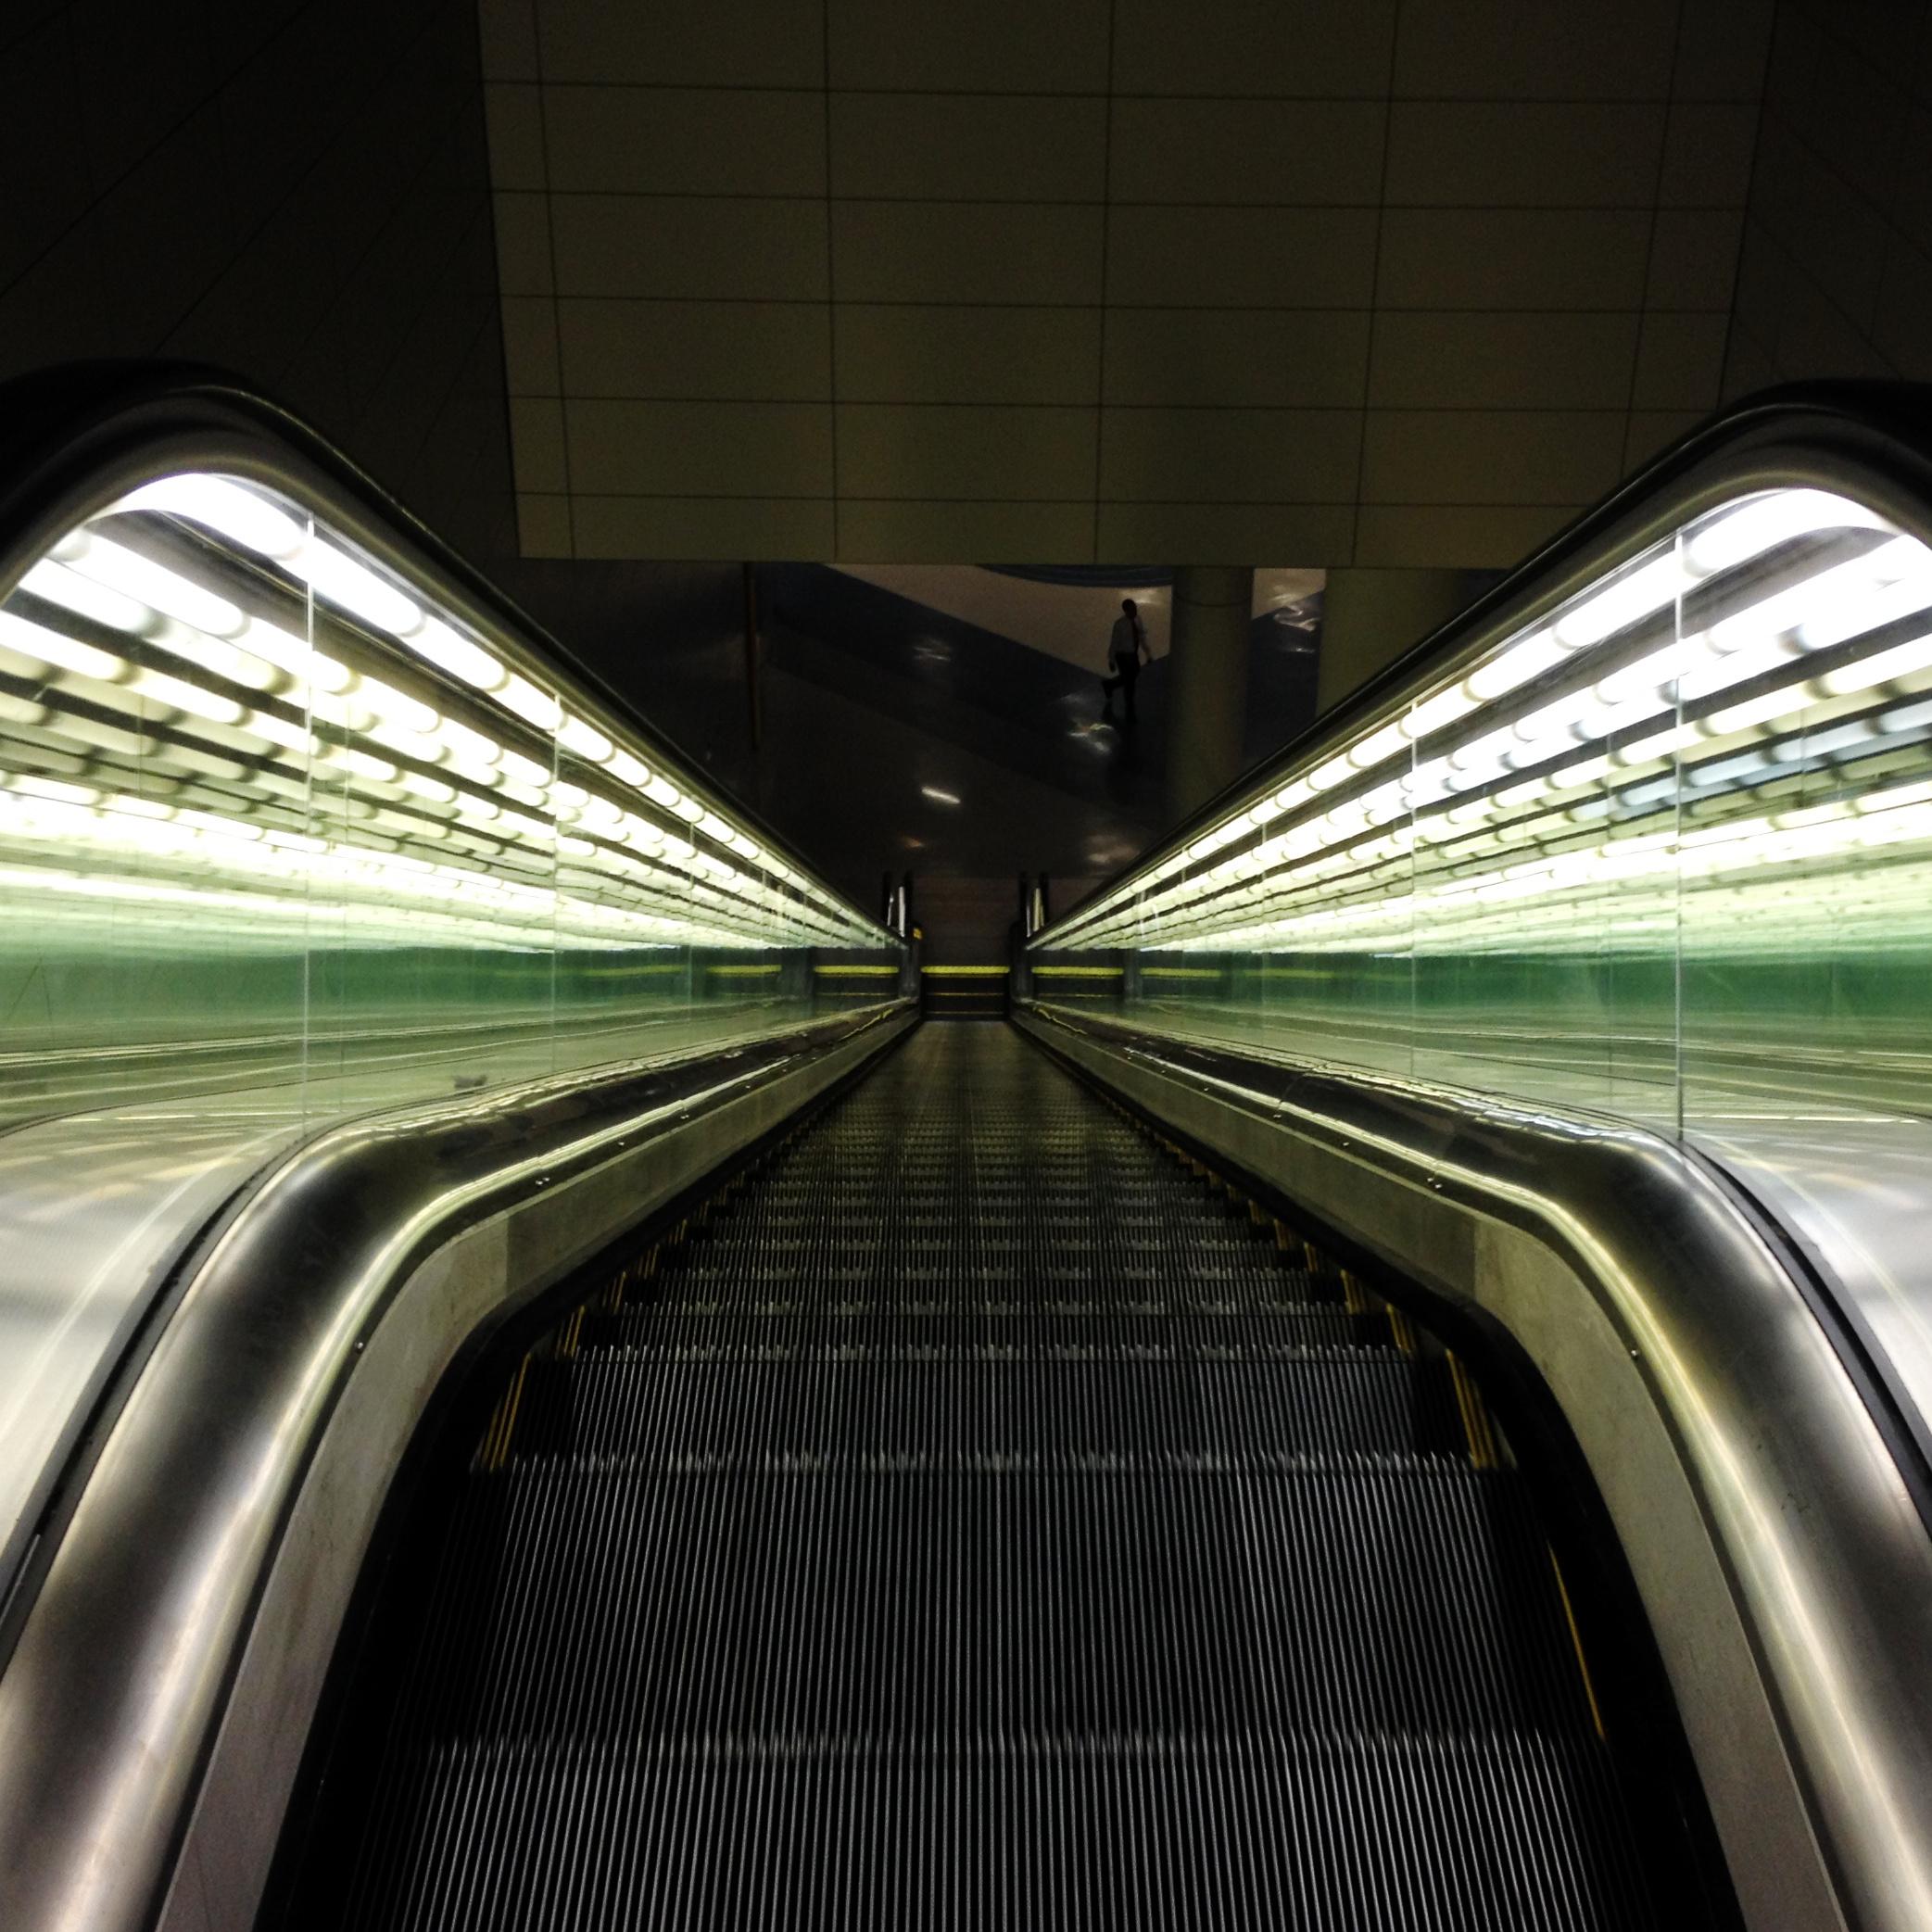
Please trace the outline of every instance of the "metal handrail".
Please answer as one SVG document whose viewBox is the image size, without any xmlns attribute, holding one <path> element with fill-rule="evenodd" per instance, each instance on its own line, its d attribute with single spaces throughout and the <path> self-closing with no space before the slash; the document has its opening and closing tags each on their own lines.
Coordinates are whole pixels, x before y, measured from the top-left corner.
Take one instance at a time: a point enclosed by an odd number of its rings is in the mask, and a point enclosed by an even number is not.
<svg viewBox="0 0 1932 1932">
<path fill-rule="evenodd" d="M 1366 719 L 1474 660 L 1702 511 L 1738 493 L 1786 486 L 1817 486 L 1859 498 L 1882 512 L 1901 531 L 1932 545 L 1932 386 L 1849 382 L 1797 385 L 1762 392 L 1711 418 L 1637 470 L 1602 501 L 1581 514 L 1457 616 L 1412 644 L 1311 725 L 1235 777 L 1085 898 L 1032 936 L 1031 949 L 1052 952 L 1067 925 L 1098 901 L 1167 862 L 1251 797 L 1273 789 L 1289 770 L 1316 762 L 1356 734 Z"/>
<path fill-rule="evenodd" d="M 1021 1026 L 1090 1073 L 1294 1201 L 1359 1250 L 1516 1344 L 1564 1413 L 1609 1508 L 1665 1660 L 1749 1923 L 1755 1928 L 1841 1924 L 1887 1932 L 1932 1925 L 1931 1541 L 1866 1399 L 1808 1301 L 1799 1263 L 1694 1153 L 1623 1122 L 1166 1035 L 1143 1026 L 1038 1004 L 1022 1010 Z"/>
<path fill-rule="evenodd" d="M 56 539 L 144 483 L 176 468 L 213 470 L 314 499 L 339 530 L 377 561 L 423 587 L 460 618 L 508 644 L 516 668 L 554 678 L 560 669 L 678 777 L 693 796 L 723 810 L 813 885 L 873 923 L 848 896 L 830 885 L 791 843 L 737 799 L 724 800 L 698 775 L 701 768 L 638 712 L 634 703 L 407 510 L 326 437 L 249 385 L 221 371 L 189 363 L 107 363 L 78 365 L 0 384 L 0 601 Z"/>
<path fill-rule="evenodd" d="M 180 1299 L 130 1386 L 57 1541 L 0 1682 L 0 1921 L 14 1932 L 251 1924 L 316 1698 L 376 1512 L 428 1398 L 460 1352 L 745 1144 L 890 1043 L 912 1020 L 903 1002 L 661 1064 L 548 1080 L 496 1095 L 409 1108 L 336 1126 L 262 1181 L 203 1241 Z"/>
</svg>

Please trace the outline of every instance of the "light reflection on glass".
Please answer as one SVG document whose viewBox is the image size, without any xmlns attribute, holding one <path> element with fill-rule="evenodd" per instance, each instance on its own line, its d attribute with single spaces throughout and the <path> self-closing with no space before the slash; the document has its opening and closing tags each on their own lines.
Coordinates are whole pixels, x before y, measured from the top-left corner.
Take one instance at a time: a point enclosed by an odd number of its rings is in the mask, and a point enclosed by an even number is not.
<svg viewBox="0 0 1932 1932">
<path fill-rule="evenodd" d="M 0 612 L 0 1121 L 235 1088 L 301 1086 L 311 1112 L 393 1101 L 583 1066 L 879 996 L 880 981 L 814 973 L 814 961 L 892 957 L 890 936 L 761 845 L 732 815 L 506 639 L 483 634 L 371 560 L 291 499 L 234 478 L 195 474 L 151 482 L 70 533 L 28 571 Z"/>
</svg>

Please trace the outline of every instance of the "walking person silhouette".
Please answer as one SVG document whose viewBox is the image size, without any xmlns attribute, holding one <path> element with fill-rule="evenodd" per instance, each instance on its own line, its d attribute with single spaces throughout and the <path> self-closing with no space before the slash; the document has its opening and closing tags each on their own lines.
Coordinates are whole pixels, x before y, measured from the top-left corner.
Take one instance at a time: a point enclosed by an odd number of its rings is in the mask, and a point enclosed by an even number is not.
<svg viewBox="0 0 1932 1932">
<path fill-rule="evenodd" d="M 1111 722 L 1113 693 L 1117 688 L 1123 691 L 1125 723 L 1130 726 L 1136 722 L 1135 686 L 1143 664 L 1149 654 L 1146 636 L 1134 599 L 1122 599 L 1122 614 L 1114 621 L 1108 649 L 1111 674 L 1101 680 L 1104 693 L 1103 713 Z"/>
</svg>

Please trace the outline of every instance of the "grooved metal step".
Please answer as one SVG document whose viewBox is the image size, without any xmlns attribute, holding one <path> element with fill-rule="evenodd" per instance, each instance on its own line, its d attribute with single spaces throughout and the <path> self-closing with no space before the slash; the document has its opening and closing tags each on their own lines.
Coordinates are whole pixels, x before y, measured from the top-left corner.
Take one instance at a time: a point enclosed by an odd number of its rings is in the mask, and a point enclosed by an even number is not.
<svg viewBox="0 0 1932 1932">
<path fill-rule="evenodd" d="M 480 1458 L 445 1524 L 426 1594 L 386 1609 L 379 1635 L 409 1659 L 362 1761 L 335 1771 L 358 1795 L 321 1860 L 310 1923 L 425 1932 L 473 1926 L 1202 1926 L 1640 1928 L 1657 1922 L 1545 1544 L 1513 1471 L 1471 1465 L 1446 1381 L 1283 1239 L 1096 1102 L 1003 1026 L 930 1027 L 728 1197 L 525 1376 L 505 1458 Z"/>
</svg>

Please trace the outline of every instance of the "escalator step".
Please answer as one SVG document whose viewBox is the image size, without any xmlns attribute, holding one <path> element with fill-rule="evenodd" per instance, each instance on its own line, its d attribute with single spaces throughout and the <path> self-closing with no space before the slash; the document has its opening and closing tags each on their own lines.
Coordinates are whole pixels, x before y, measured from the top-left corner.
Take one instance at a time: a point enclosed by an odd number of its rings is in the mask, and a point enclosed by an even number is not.
<svg viewBox="0 0 1932 1932">
<path fill-rule="evenodd" d="M 992 1365 L 949 1360 L 838 1359 L 802 1375 L 789 1362 L 686 1362 L 583 1351 L 575 1361 L 533 1364 L 514 1439 L 516 1455 L 662 1461 L 764 1450 L 782 1455 L 955 1458 L 970 1450 L 1018 1458 L 1123 1455 L 1155 1446 L 1177 1457 L 1360 1453 L 1405 1455 L 1455 1443 L 1453 1404 L 1433 1379 L 1419 1381 L 1409 1361 L 1394 1351 L 1320 1348 L 1260 1362 L 1204 1360 L 1183 1366 L 1113 1359 L 1012 1361 Z"/>
<path fill-rule="evenodd" d="M 628 1280 L 622 1301 L 575 1321 L 560 1351 L 530 1361 L 506 1459 L 466 1476 L 387 1635 L 392 1674 L 360 1760 L 337 1770 L 347 1842 L 324 1848 L 307 1924 L 373 1932 L 715 1926 L 1305 1926 L 1633 1932 L 1658 1924 L 1608 1750 L 1597 1732 L 1547 1549 L 1517 1472 L 1470 1465 L 1439 1364 L 1396 1350 L 1387 1319 L 1357 1313 L 1244 1203 L 1187 1171 L 1001 1025 L 929 1027 Z"/>
<path fill-rule="evenodd" d="M 784 1926 L 814 1928 L 1291 1926 L 1308 1932 L 1621 1932 L 1650 1924 L 1635 1873 L 1590 1826 L 1610 1802 L 1593 1755 L 1559 1739 L 1194 1739 L 1129 1738 L 1036 1744 L 992 1739 L 971 1747 L 867 1749 L 823 1739 L 724 1739 L 591 1749 L 465 1744 L 436 1747 L 398 1804 L 398 1854 L 358 1888 L 352 1923 L 421 1927 L 674 1928 Z M 482 1855 L 450 1861 L 448 1845 L 482 1848 Z"/>
<path fill-rule="evenodd" d="M 1133 1457 L 952 1461 L 756 1458 L 651 1471 L 538 1463 L 477 1482 L 436 1593 L 449 1621 L 411 1675 L 429 1735 L 584 1736 L 823 1735 L 930 1739 L 988 1732 L 1040 1737 L 1142 1732 L 1186 1736 L 1312 1727 L 1425 1734 L 1586 1725 L 1580 1679 L 1563 1635 L 1551 1571 L 1514 1484 L 1444 1461 L 1185 1458 L 1166 1450 Z"/>
</svg>

